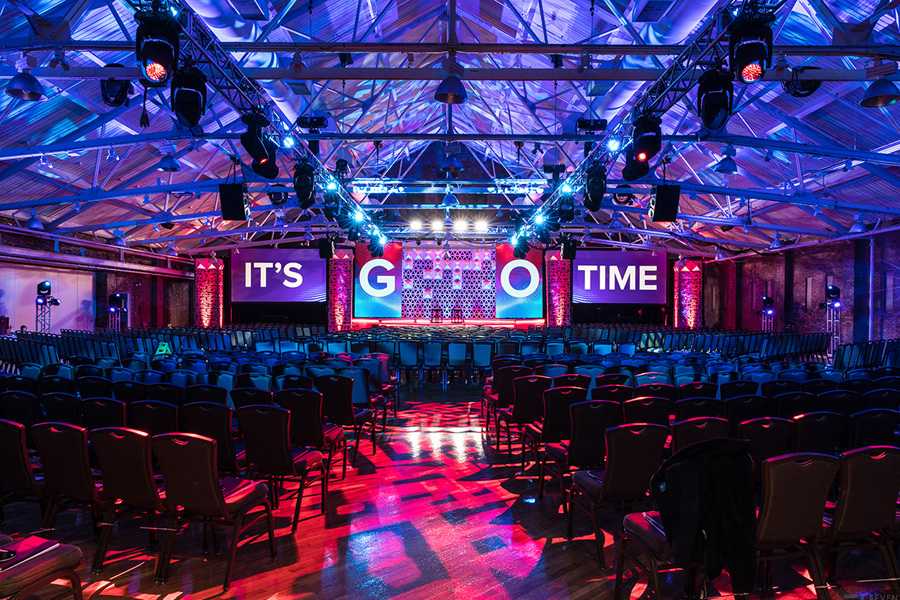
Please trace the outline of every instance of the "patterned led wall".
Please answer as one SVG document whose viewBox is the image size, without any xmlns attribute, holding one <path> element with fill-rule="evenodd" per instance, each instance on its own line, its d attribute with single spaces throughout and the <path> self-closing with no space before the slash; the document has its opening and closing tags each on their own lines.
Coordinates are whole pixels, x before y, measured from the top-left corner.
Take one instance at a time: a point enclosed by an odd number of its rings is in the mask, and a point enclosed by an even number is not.
<svg viewBox="0 0 900 600">
<path fill-rule="evenodd" d="M 550 251 L 546 253 L 547 301 L 547 324 L 552 327 L 559 327 L 571 325 L 572 290 L 571 285 L 571 260 L 562 259 L 558 251 Z"/>
<path fill-rule="evenodd" d="M 674 310 L 675 326 L 690 329 L 695 329 L 701 326 L 702 307 L 701 303 L 703 290 L 702 262 L 698 260 L 684 259 L 676 262 L 674 266 Z"/>
<path fill-rule="evenodd" d="M 224 323 L 224 263 L 217 259 L 203 258 L 195 260 L 196 323 L 202 327 L 222 327 Z"/>
<path fill-rule="evenodd" d="M 449 249 L 419 246 L 405 246 L 403 252 L 402 299 L 402 317 L 412 319 L 432 319 L 434 309 L 440 309 L 442 319 L 449 320 L 453 317 L 453 309 L 459 309 L 463 319 L 493 319 L 495 315 L 495 264 L 494 249 L 490 247 L 474 249 Z"/>
<path fill-rule="evenodd" d="M 328 290 L 327 298 L 328 306 L 328 326 L 330 332 L 350 330 L 352 310 L 353 266 L 353 252 L 345 249 L 338 249 L 333 258 L 329 261 Z"/>
</svg>

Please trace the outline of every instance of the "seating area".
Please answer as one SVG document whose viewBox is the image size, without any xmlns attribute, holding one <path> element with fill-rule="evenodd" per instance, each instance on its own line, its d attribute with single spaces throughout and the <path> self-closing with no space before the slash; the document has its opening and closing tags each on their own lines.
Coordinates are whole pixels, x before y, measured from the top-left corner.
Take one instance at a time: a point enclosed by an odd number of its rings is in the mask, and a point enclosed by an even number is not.
<svg viewBox="0 0 900 600">
<path fill-rule="evenodd" d="M 249 330 L 248 342 L 229 352 L 192 343 L 216 337 L 183 332 L 139 332 L 116 337 L 75 332 L 3 339 L 6 370 L 0 382 L 0 442 L 5 450 L 1 496 L 5 523 L 78 541 L 91 566 L 87 580 L 115 571 L 121 555 L 139 553 L 161 591 L 184 575 L 179 565 L 192 556 L 210 557 L 218 551 L 217 531 L 228 539 L 217 585 L 227 591 L 242 575 L 241 540 L 264 542 L 273 563 L 286 538 L 301 540 L 310 526 L 327 533 L 356 486 L 385 485 L 380 472 L 397 470 L 398 448 L 422 430 L 474 445 L 454 459 L 463 463 L 462 478 L 472 471 L 514 490 L 544 530 L 559 530 L 560 545 L 588 555 L 614 582 L 612 597 L 623 598 L 647 586 L 660 598 L 675 584 L 692 594 L 726 583 L 737 595 L 772 586 L 769 563 L 778 559 L 805 567 L 819 599 L 841 581 L 840 556 L 866 549 L 878 556 L 864 577 L 897 583 L 895 501 L 900 490 L 900 372 L 894 366 L 839 368 L 840 357 L 865 354 L 849 346 L 831 362 L 810 361 L 806 348 L 774 357 L 761 352 L 730 356 L 708 349 L 731 335 L 689 335 L 645 329 L 627 339 L 682 339 L 669 351 L 657 343 L 620 341 L 600 326 L 573 331 L 504 333 L 452 339 L 448 332 L 425 338 L 410 331 L 264 340 L 265 333 Z M 745 558 L 723 557 L 729 576 L 709 572 L 700 549 L 686 555 L 682 538 L 670 536 L 672 493 L 661 481 L 712 491 L 723 483 L 688 478 L 675 466 L 705 464 L 702 452 L 734 462 L 730 485 L 743 486 Z M 180 351 L 148 357 L 147 347 L 178 339 Z M 87 349 L 104 347 L 100 341 L 130 354 L 87 358 Z M 723 535 L 735 535 L 734 524 L 715 523 Z M 777 343 L 763 336 L 757 350 Z M 198 549 L 194 527 L 203 529 Z"/>
</svg>

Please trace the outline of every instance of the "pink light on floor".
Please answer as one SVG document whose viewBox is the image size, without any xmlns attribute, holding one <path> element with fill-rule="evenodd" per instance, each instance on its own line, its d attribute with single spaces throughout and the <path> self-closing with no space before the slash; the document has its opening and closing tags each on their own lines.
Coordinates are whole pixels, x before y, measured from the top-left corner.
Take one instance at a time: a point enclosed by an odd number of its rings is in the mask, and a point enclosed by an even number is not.
<svg viewBox="0 0 900 600">
<path fill-rule="evenodd" d="M 222 327 L 224 323 L 224 262 L 214 258 L 200 258 L 195 260 L 195 291 L 196 321 L 202 327 Z"/>
<path fill-rule="evenodd" d="M 701 325 L 702 293 L 703 284 L 702 271 L 702 262 L 694 259 L 683 259 L 676 262 L 674 266 L 674 310 L 675 326 L 690 329 L 696 329 Z"/>
</svg>

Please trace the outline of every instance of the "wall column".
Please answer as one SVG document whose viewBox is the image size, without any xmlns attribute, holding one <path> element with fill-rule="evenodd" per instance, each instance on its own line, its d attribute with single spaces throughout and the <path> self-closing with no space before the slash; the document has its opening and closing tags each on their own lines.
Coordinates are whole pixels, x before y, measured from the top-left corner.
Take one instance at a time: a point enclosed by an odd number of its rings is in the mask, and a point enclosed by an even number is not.
<svg viewBox="0 0 900 600">
<path fill-rule="evenodd" d="M 327 294 L 328 328 L 329 332 L 345 331 L 351 329 L 352 307 L 353 273 L 353 251 L 345 249 L 336 249 L 333 258 L 328 261 L 328 287 Z"/>
<path fill-rule="evenodd" d="M 551 327 L 564 327 L 571 324 L 571 297 L 572 293 L 571 286 L 571 260 L 561 258 L 560 253 L 556 251 L 552 251 L 545 254 L 547 278 L 546 295 L 547 319 L 547 325 Z"/>
<path fill-rule="evenodd" d="M 694 259 L 682 259 L 674 264 L 674 323 L 675 327 L 691 329 L 698 329 L 702 324 L 702 302 L 703 280 L 702 271 L 703 265 L 702 261 Z"/>
</svg>

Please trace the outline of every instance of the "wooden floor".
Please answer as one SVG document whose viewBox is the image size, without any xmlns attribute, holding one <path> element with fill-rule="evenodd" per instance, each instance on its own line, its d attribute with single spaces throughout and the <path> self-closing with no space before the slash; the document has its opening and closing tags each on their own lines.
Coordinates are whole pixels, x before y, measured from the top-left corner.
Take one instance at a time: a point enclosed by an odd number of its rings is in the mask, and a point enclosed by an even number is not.
<svg viewBox="0 0 900 600">
<path fill-rule="evenodd" d="M 313 489 L 305 500 L 298 533 L 291 537 L 289 523 L 292 502 L 282 502 L 276 514 L 277 558 L 271 561 L 262 531 L 240 544 L 232 588 L 223 596 L 220 584 L 225 562 L 222 555 L 203 558 L 199 530 L 180 536 L 169 582 L 161 587 L 153 582 L 154 555 L 145 548 L 146 537 L 136 523 L 124 525 L 114 537 L 106 569 L 97 577 L 82 569 L 87 597 L 156 599 L 233 597 L 238 598 L 464 598 L 611 598 L 612 571 L 600 569 L 594 557 L 585 515 L 579 515 L 575 541 L 567 541 L 555 491 L 538 502 L 533 470 L 517 477 L 518 459 L 494 455 L 484 446 L 474 401 L 469 416 L 466 399 L 477 400 L 477 389 L 442 392 L 435 386 L 407 391 L 404 410 L 371 456 L 371 444 L 364 441 L 358 469 L 350 470 L 345 481 L 333 481 L 328 514 L 319 515 L 319 494 Z M 841 560 L 840 585 L 830 590 L 832 598 L 898 598 L 871 593 L 888 589 L 884 583 L 857 581 L 884 576 L 876 556 L 864 553 Z M 60 516 L 58 537 L 81 545 L 88 565 L 94 549 L 90 524 L 85 515 L 72 510 Z M 780 598 L 815 598 L 810 581 L 799 566 L 783 565 L 774 574 Z M 37 508 L 23 504 L 8 510 L 6 526 L 22 532 L 38 528 Z M 631 598 L 650 597 L 644 576 L 630 579 Z M 717 593 L 727 597 L 729 590 L 727 575 L 716 582 Z M 613 540 L 607 535 L 606 550 L 608 565 L 613 563 Z M 612 530 L 617 519 L 611 514 L 604 528 Z"/>
</svg>

